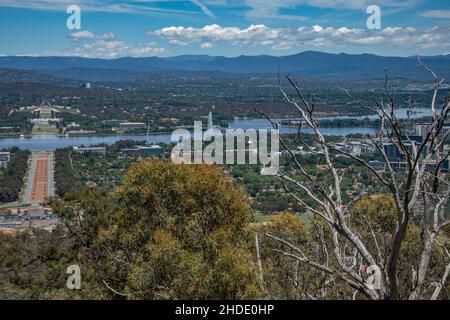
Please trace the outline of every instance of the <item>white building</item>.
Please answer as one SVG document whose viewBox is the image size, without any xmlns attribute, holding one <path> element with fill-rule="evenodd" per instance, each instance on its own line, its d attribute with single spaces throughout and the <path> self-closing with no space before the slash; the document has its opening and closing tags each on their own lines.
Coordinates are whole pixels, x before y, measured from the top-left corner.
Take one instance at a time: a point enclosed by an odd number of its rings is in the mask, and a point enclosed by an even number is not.
<svg viewBox="0 0 450 320">
<path fill-rule="evenodd" d="M 68 123 L 66 127 L 68 129 L 79 129 L 80 127 L 80 125 L 75 122 L 70 122 L 72 123 Z"/>
<path fill-rule="evenodd" d="M 130 130 L 146 128 L 146 124 L 142 122 L 123 122 L 119 124 L 119 128 L 122 130 Z"/>
<path fill-rule="evenodd" d="M 80 153 L 91 152 L 99 153 L 104 154 L 106 153 L 106 147 L 79 147 L 75 146 L 74 148 L 73 146 L 73 151 Z"/>
<path fill-rule="evenodd" d="M 47 124 L 51 122 L 61 122 L 62 120 L 62 118 L 37 118 L 35 119 L 30 119 L 30 123 L 37 124 Z"/>
</svg>

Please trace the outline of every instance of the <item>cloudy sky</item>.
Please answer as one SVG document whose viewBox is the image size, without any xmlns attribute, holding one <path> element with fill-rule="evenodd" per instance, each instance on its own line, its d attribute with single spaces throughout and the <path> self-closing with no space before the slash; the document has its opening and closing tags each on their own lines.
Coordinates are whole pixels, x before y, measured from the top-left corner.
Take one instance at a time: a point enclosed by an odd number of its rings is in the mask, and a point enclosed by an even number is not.
<svg viewBox="0 0 450 320">
<path fill-rule="evenodd" d="M 141 0 L 127 1 L 105 0 L 0 0 L 0 55 L 56 55 L 113 58 L 128 56 L 170 56 L 186 54 L 202 54 L 231 56 L 267 54 L 276 55 L 287 55 L 307 50 L 312 50 L 336 53 L 372 53 L 382 55 L 409 56 L 419 52 L 424 55 L 450 54 L 450 1 L 446 0 L 248 0 Z M 81 10 L 81 30 L 69 30 L 65 24 L 69 15 L 66 11 L 69 5 L 78 5 Z M 368 5 L 378 5 L 381 10 L 381 30 L 371 30 L 367 27 Z"/>
</svg>

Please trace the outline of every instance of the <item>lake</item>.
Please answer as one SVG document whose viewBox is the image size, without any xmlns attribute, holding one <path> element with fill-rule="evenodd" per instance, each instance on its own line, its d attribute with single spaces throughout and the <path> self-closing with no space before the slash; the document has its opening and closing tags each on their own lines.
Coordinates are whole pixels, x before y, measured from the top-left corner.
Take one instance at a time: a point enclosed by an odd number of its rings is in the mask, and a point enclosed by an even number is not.
<svg viewBox="0 0 450 320">
<path fill-rule="evenodd" d="M 17 137 L 11 138 L 0 138 L 0 149 L 5 148 L 10 148 L 16 146 L 22 149 L 27 149 L 35 151 L 52 151 L 58 148 L 70 147 L 83 145 L 88 146 L 100 144 L 112 144 L 120 140 L 146 141 L 146 135 L 111 135 L 109 136 L 74 136 L 70 137 L 52 136 L 34 136 L 26 138 L 21 138 Z M 229 128 L 234 129 L 271 129 L 272 127 L 266 119 L 237 119 L 229 123 Z M 347 127 L 345 128 L 322 128 L 321 131 L 324 135 L 341 136 L 345 136 L 351 134 L 372 134 L 377 129 L 365 127 Z M 171 143 L 171 134 L 158 134 L 156 135 L 149 135 L 148 142 L 153 144 L 164 143 Z M 345 116 L 331 116 L 329 117 L 321 117 L 320 120 L 353 119 L 376 119 L 376 116 L 361 116 L 357 117 Z M 430 115 L 430 109 L 416 109 L 418 113 L 410 116 L 412 118 L 418 118 Z M 400 109 L 396 112 L 398 119 L 403 119 L 407 118 L 407 109 Z M 296 133 L 297 129 L 292 128 L 281 127 L 281 133 Z M 307 133 L 312 133 L 311 129 L 306 128 L 301 131 Z M 288 120 L 286 119 L 273 119 L 276 120 Z"/>
</svg>

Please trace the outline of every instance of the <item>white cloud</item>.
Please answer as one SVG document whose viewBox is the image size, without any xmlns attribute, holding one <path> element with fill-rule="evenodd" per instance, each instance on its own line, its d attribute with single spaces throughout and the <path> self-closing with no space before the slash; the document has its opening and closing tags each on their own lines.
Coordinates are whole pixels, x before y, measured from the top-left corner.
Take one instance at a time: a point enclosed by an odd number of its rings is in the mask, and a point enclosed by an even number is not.
<svg viewBox="0 0 450 320">
<path fill-rule="evenodd" d="M 203 49 L 209 49 L 213 48 L 213 44 L 209 42 L 204 42 L 206 43 L 203 43 L 199 46 Z"/>
<path fill-rule="evenodd" d="M 278 50 L 287 50 L 306 45 L 313 46 L 340 46 L 345 45 L 358 46 L 368 46 L 372 45 L 398 47 L 398 46 L 426 48 L 450 48 L 450 26 L 438 26 L 422 30 L 417 30 L 412 27 L 387 27 L 378 31 L 372 31 L 365 29 L 343 27 L 339 28 L 316 25 L 312 26 L 302 26 L 296 29 L 292 28 L 278 28 L 261 25 L 251 25 L 247 28 L 229 27 L 224 27 L 214 24 L 199 28 L 179 26 L 172 26 L 149 32 L 147 34 L 165 39 L 172 45 L 186 45 L 194 43 L 219 43 L 241 47 L 268 47 Z"/>
<path fill-rule="evenodd" d="M 98 35 L 88 30 L 81 30 L 83 31 L 72 32 L 69 36 L 73 39 L 103 39 L 107 40 L 110 39 L 114 39 L 115 37 L 114 33 L 111 32 Z"/>
<path fill-rule="evenodd" d="M 430 18 L 445 19 L 450 19 L 450 10 L 428 10 L 430 11 L 426 11 L 419 13 L 419 16 Z"/>
<path fill-rule="evenodd" d="M 93 39 L 96 37 L 95 34 L 88 30 L 84 30 L 82 31 L 74 32 L 70 34 L 70 37 L 74 39 Z"/>
<path fill-rule="evenodd" d="M 67 55 L 97 58 L 115 58 L 127 56 L 133 57 L 156 56 L 164 54 L 165 50 L 164 48 L 156 47 L 155 43 L 151 42 L 144 44 L 132 44 L 122 41 L 116 40 L 115 36 L 112 32 L 101 34 L 96 34 L 88 30 L 84 30 L 82 31 L 74 32 L 69 35 L 72 40 L 71 48 L 60 55 Z"/>
<path fill-rule="evenodd" d="M 224 41 L 234 45 L 239 45 L 241 46 L 250 45 L 264 41 L 270 40 L 275 41 L 281 36 L 280 29 L 266 27 L 265 25 L 252 25 L 245 29 L 241 29 L 236 27 L 228 27 L 224 28 L 216 24 L 211 25 L 207 25 L 202 28 L 185 27 L 181 26 L 177 27 L 173 26 L 146 33 L 149 35 L 155 35 L 167 39 L 172 44 L 185 45 L 191 43 L 200 41 L 205 42 L 211 42 Z"/>
</svg>

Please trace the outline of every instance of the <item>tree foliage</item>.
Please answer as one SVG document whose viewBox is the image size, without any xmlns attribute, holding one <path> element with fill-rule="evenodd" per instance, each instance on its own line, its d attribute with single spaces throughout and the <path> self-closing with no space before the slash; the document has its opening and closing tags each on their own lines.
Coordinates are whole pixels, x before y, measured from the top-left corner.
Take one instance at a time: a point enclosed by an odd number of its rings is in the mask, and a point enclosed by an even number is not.
<svg viewBox="0 0 450 320">
<path fill-rule="evenodd" d="M 75 201 L 54 202 L 54 209 L 71 221 L 68 226 L 77 237 L 80 248 L 81 263 L 88 274 L 84 279 L 110 297 L 140 299 L 237 299 L 258 297 L 258 292 L 252 255 L 247 246 L 248 233 L 246 229 L 252 217 L 248 199 L 245 193 L 234 185 L 231 180 L 219 167 L 205 166 L 174 165 L 160 160 L 151 160 L 133 165 L 125 177 L 124 183 L 113 192 L 105 196 L 93 191 L 87 191 Z M 84 213 L 82 219 L 76 218 L 80 211 Z"/>
<path fill-rule="evenodd" d="M 75 181 L 72 169 L 70 155 L 70 149 L 66 148 L 67 149 L 59 149 L 55 150 L 55 172 L 54 176 L 56 189 L 56 193 L 60 196 L 63 197 L 66 193 L 73 192 L 75 188 Z"/>
<path fill-rule="evenodd" d="M 299 253 L 282 243 L 264 235 L 268 234 L 275 235 L 289 243 L 293 244 L 307 257 L 328 265 L 330 269 L 337 270 L 340 264 L 332 253 L 333 247 L 329 230 L 319 218 L 312 216 L 307 220 L 302 220 L 297 216 L 290 213 L 284 213 L 272 218 L 267 224 L 252 226 L 253 231 L 259 234 L 261 253 L 264 293 L 271 299 L 365 299 L 366 297 L 357 293 L 348 283 L 341 278 L 337 272 L 330 277 L 327 273 L 305 263 L 301 263 L 296 257 L 302 257 Z M 390 242 L 394 236 L 396 224 L 396 213 L 394 201 L 389 195 L 375 195 L 360 199 L 352 205 L 347 218 L 354 229 L 361 239 L 372 245 L 369 249 L 378 254 L 380 261 L 386 261 L 391 251 Z M 410 224 L 400 253 L 398 278 L 399 286 L 399 299 L 407 299 L 413 285 L 414 273 L 414 263 L 419 260 L 423 249 L 420 237 L 420 228 L 414 224 Z M 434 291 L 434 283 L 438 283 L 445 269 L 446 257 L 441 247 L 434 247 L 432 254 L 433 263 L 430 271 L 429 290 Z M 337 240 L 342 244 L 347 258 L 346 265 L 350 267 L 354 264 L 361 267 L 360 274 L 367 279 L 370 275 L 366 271 L 367 266 L 354 252 L 342 236 Z M 450 288 L 447 284 L 441 298 L 448 299 Z"/>
<path fill-rule="evenodd" d="M 15 201 L 19 198 L 19 194 L 24 182 L 24 178 L 27 171 L 28 165 L 29 151 L 24 151 L 17 148 L 11 149 L 11 157 L 6 169 L 3 175 L 0 175 L 0 202 L 10 202 Z"/>
</svg>

